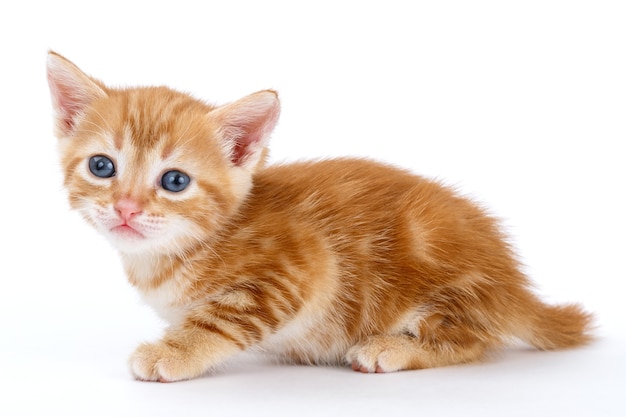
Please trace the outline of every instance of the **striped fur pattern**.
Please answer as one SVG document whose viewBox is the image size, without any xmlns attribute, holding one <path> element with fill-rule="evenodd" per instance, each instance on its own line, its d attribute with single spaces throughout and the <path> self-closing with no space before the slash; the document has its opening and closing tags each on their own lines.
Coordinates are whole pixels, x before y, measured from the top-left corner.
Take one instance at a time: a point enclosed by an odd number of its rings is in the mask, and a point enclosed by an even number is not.
<svg viewBox="0 0 626 417">
<path fill-rule="evenodd" d="M 569 348 L 588 342 L 591 316 L 576 304 L 555 306 L 544 304 L 529 290 L 530 286 L 496 221 L 477 205 L 441 184 L 389 166 L 360 159 L 335 159 L 264 167 L 268 138 L 279 116 L 279 99 L 274 91 L 261 91 L 224 106 L 213 106 L 164 87 L 113 89 L 88 76 L 63 57 L 51 51 L 48 57 L 48 74 L 65 183 L 71 205 L 118 249 L 130 282 L 169 324 L 161 340 L 139 346 L 129 359 L 130 369 L 137 379 L 149 381 L 175 381 L 198 377 L 240 351 L 257 349 L 297 363 L 348 365 L 360 372 L 386 372 L 444 366 L 479 360 L 490 352 L 518 338 L 539 349 Z M 164 188 L 163 179 L 173 169 L 188 175 L 188 187 L 176 192 Z M 89 165 L 94 156 L 106 156 L 115 170 L 109 177 L 95 176 Z"/>
</svg>

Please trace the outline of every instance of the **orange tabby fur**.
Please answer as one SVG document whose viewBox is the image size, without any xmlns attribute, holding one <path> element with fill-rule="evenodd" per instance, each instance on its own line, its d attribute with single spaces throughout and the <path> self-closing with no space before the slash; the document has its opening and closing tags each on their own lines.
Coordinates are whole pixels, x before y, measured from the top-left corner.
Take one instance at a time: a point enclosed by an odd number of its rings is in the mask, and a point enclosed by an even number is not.
<svg viewBox="0 0 626 417">
<path fill-rule="evenodd" d="M 130 358 L 130 368 L 136 379 L 174 381 L 196 377 L 239 351 L 255 348 L 301 363 L 348 364 L 361 372 L 384 372 L 442 366 L 474 361 L 517 337 L 542 350 L 575 347 L 588 341 L 591 316 L 578 305 L 552 306 L 544 304 L 533 293 L 496 221 L 473 203 L 440 184 L 382 164 L 358 159 L 340 159 L 262 167 L 268 138 L 279 114 L 279 100 L 273 91 L 263 91 L 218 108 L 163 87 L 112 89 L 89 77 L 60 55 L 49 53 L 48 74 L 69 202 L 95 227 L 111 240 L 120 253 L 130 282 L 169 324 L 161 341 L 141 345 Z M 188 189 L 170 193 L 158 183 L 165 170 L 180 169 L 192 178 Z M 110 178 L 95 177 L 89 170 L 88 161 L 93 155 L 106 155 L 116 164 L 116 174 Z"/>
</svg>

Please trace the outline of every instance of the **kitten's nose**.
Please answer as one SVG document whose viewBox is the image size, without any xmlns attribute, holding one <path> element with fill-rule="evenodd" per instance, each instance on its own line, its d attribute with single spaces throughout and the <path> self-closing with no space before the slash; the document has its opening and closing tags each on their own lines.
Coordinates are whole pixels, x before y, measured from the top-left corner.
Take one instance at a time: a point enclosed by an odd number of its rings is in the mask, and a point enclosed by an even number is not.
<svg viewBox="0 0 626 417">
<path fill-rule="evenodd" d="M 116 211 L 124 221 L 128 221 L 136 215 L 142 213 L 141 205 L 134 200 L 129 198 L 121 198 L 114 206 Z"/>
</svg>

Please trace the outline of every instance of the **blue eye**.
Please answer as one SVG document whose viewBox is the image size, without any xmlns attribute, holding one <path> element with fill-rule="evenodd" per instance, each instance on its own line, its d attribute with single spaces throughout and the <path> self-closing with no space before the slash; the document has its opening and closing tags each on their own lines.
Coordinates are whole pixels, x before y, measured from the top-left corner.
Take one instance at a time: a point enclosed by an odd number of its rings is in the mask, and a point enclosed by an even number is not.
<svg viewBox="0 0 626 417">
<path fill-rule="evenodd" d="M 106 156 L 102 155 L 97 155 L 91 157 L 89 161 L 89 169 L 93 175 L 102 178 L 109 178 L 114 176 L 116 172 L 115 170 L 115 166 L 111 159 Z"/>
<path fill-rule="evenodd" d="M 161 183 L 162 188 L 168 191 L 173 192 L 179 192 L 184 190 L 189 185 L 190 181 L 190 177 L 184 173 L 180 171 L 176 170 L 172 170 L 167 172 L 162 176 Z"/>
</svg>

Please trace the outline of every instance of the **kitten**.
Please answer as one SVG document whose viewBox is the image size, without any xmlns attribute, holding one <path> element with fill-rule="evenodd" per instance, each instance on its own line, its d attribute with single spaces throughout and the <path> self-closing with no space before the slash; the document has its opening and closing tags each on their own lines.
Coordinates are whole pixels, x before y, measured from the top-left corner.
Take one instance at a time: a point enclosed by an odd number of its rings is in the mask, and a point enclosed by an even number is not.
<svg viewBox="0 0 626 417">
<path fill-rule="evenodd" d="M 161 341 L 140 345 L 130 358 L 130 369 L 137 379 L 149 381 L 175 381 L 197 377 L 240 351 L 255 348 L 301 364 L 345 364 L 360 372 L 385 372 L 443 366 L 475 361 L 517 337 L 539 349 L 571 348 L 588 342 L 592 316 L 577 305 L 547 306 L 534 295 L 496 221 L 475 204 L 438 183 L 386 165 L 359 159 L 338 159 L 263 167 L 268 139 L 279 117 L 279 99 L 274 91 L 261 91 L 218 108 L 164 87 L 113 89 L 90 77 L 60 55 L 50 51 L 47 69 L 65 182 L 70 204 L 118 250 L 130 282 L 169 325 Z"/>
</svg>

